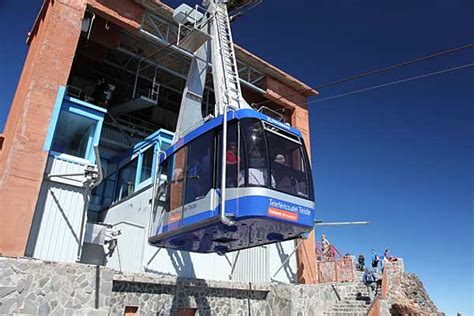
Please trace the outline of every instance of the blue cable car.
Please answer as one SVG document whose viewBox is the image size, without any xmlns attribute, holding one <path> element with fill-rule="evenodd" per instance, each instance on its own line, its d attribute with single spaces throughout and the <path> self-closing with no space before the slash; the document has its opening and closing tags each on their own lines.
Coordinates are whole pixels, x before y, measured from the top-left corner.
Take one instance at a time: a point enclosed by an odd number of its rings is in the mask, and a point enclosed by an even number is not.
<svg viewBox="0 0 474 316">
<path fill-rule="evenodd" d="M 158 182 L 155 186 L 149 241 L 154 246 L 201 253 L 223 253 L 306 236 L 313 229 L 314 211 L 314 197 L 310 164 L 300 131 L 261 113 L 250 109 L 242 109 L 229 112 L 212 119 L 180 139 L 174 144 L 160 157 Z"/>
</svg>

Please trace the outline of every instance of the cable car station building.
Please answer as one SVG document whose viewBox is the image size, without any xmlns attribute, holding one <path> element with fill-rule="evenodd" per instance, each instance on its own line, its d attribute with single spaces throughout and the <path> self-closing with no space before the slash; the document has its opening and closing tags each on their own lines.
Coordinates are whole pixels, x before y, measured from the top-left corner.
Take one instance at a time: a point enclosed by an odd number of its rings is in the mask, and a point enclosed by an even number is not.
<svg viewBox="0 0 474 316">
<path fill-rule="evenodd" d="M 105 266 L 125 272 L 143 272 L 193 278 L 255 282 L 316 283 L 316 263 L 313 233 L 296 250 L 296 256 L 288 257 L 295 250 L 296 240 L 255 247 L 222 255 L 197 253 L 154 247 L 148 244 L 153 180 L 156 176 L 154 167 L 160 154 L 171 146 L 178 119 L 181 101 L 193 54 L 176 44 L 181 27 L 172 19 L 173 9 L 157 0 L 130 0 L 116 1 L 94 0 L 45 0 L 27 40 L 29 50 L 1 140 L 0 163 L 0 206 L 2 225 L 0 232 L 0 253 L 4 256 L 23 256 L 58 262 L 79 262 Z M 309 136 L 307 98 L 318 94 L 313 89 L 241 47 L 234 45 L 243 97 L 250 105 L 265 102 L 265 107 L 255 106 L 260 111 L 301 131 L 306 145 L 310 145 Z M 211 74 L 209 70 L 202 100 L 202 116 L 213 113 L 215 100 Z M 296 191 L 311 194 L 311 179 L 307 179 Z M 198 148 L 209 144 L 193 144 Z M 214 171 L 209 169 L 210 182 Z"/>
</svg>

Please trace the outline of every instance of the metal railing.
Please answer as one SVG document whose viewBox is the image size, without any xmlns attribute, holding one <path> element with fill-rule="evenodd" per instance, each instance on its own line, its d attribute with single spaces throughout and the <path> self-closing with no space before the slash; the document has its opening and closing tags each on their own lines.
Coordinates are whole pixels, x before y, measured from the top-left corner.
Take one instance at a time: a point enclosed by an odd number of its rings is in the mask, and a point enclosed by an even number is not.
<svg viewBox="0 0 474 316">
<path fill-rule="evenodd" d="M 356 277 L 354 257 L 345 255 L 344 257 L 335 247 L 336 246 L 330 245 L 330 250 L 323 254 L 321 243 L 316 242 L 316 267 L 318 283 L 327 283 L 350 282 L 354 282 Z"/>
</svg>

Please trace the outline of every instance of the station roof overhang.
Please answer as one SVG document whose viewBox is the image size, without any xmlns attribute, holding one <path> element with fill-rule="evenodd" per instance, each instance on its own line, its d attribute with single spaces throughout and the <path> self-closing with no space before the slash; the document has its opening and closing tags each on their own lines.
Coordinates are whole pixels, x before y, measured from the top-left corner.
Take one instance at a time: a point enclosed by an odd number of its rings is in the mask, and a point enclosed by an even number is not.
<svg viewBox="0 0 474 316">
<path fill-rule="evenodd" d="M 297 79 L 247 50 L 234 43 L 237 60 L 245 63 L 251 66 L 265 75 L 272 77 L 280 82 L 293 89 L 295 93 L 299 93 L 305 97 L 316 96 L 320 94 L 314 89 Z M 156 13 L 172 21 L 173 8 L 165 4 L 158 0 L 135 0 L 135 2 L 153 13 Z M 43 17 L 48 6 L 50 0 L 44 0 L 42 6 L 31 31 L 27 39 L 27 44 L 30 44 L 33 34 L 35 34 L 37 30 L 39 20 Z M 104 4 L 97 2 L 97 0 L 88 0 L 87 2 L 96 12 L 104 10 L 109 11 Z M 138 29 L 140 26 L 135 19 L 130 19 L 126 24 L 130 27 Z M 115 21 L 120 23 L 124 17 L 115 16 Z M 271 93 L 267 92 L 268 96 L 272 97 Z M 281 99 L 278 95 L 276 99 Z M 110 11 L 105 15 L 109 15 Z"/>
<path fill-rule="evenodd" d="M 253 67 L 259 71 L 276 79 L 281 82 L 307 97 L 319 95 L 318 91 L 309 86 L 273 65 L 240 46 L 234 43 L 235 50 L 237 59 Z M 158 0 L 135 0 L 135 2 L 152 11 L 152 12 L 159 13 L 166 16 L 171 19 L 174 9 Z"/>
</svg>

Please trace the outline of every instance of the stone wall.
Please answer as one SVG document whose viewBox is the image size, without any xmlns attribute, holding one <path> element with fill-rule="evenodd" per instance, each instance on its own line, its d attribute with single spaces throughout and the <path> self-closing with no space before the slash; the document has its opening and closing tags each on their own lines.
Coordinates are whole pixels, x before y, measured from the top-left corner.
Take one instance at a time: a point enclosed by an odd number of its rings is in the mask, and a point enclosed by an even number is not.
<svg viewBox="0 0 474 316">
<path fill-rule="evenodd" d="M 202 280 L 140 274 L 123 274 L 105 267 L 82 264 L 48 262 L 26 258 L 0 257 L 0 314 L 59 315 L 123 315 L 126 306 L 135 306 L 142 315 L 174 315 L 179 309 L 194 308 L 197 315 L 320 315 L 356 288 L 356 283 L 313 285 L 292 285 L 276 283 L 246 283 Z"/>
<path fill-rule="evenodd" d="M 347 256 L 343 258 L 338 260 L 326 260 L 322 261 L 318 260 L 316 264 L 317 283 L 332 283 L 349 282 L 356 281 L 356 271 L 355 258 L 352 256 Z"/>
<path fill-rule="evenodd" d="M 423 284 L 419 278 L 415 274 L 411 273 L 405 273 L 401 282 L 403 294 L 410 302 L 423 312 L 432 314 L 435 313 L 439 313 L 439 312 L 426 291 Z"/>
<path fill-rule="evenodd" d="M 12 315 L 10 314 L 47 315 L 80 314 L 85 311 L 94 310 L 98 312 L 108 310 L 112 291 L 112 285 L 113 271 L 101 267 L 79 264 L 61 264 L 30 259 L 21 259 L 0 257 L 0 314 Z"/>
</svg>

